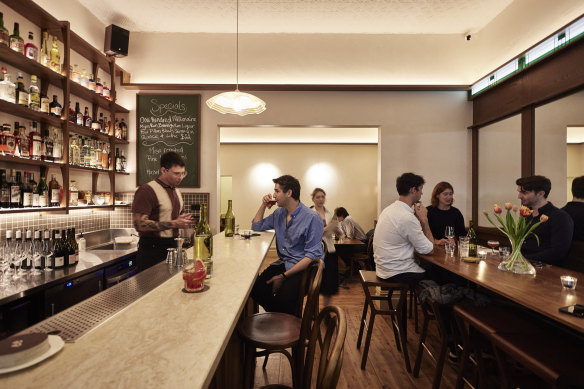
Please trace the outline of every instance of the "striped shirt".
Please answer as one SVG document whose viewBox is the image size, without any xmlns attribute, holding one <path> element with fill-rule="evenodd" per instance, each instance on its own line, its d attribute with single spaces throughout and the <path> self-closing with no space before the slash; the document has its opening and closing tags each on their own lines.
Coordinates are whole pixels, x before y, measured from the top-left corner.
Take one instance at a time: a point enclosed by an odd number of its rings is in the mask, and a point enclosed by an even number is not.
<svg viewBox="0 0 584 389">
<path fill-rule="evenodd" d="M 135 194 L 132 206 L 132 214 L 146 214 L 149 220 L 161 222 L 167 222 L 176 219 L 183 211 L 183 200 L 182 195 L 178 188 L 175 188 L 165 184 L 157 178 L 139 187 Z M 140 237 L 148 237 L 167 238 L 178 237 L 178 229 L 170 229 L 161 231 L 139 231 Z"/>
</svg>

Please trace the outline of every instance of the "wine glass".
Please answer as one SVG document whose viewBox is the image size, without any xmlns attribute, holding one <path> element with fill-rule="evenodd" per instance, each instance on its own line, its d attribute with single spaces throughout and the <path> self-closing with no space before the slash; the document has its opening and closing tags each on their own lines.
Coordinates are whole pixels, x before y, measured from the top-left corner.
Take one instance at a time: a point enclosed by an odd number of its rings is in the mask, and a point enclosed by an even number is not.
<svg viewBox="0 0 584 389">
<path fill-rule="evenodd" d="M 445 229 L 445 236 L 448 240 L 452 240 L 455 236 L 454 227 L 452 226 L 446 226 Z"/>
<path fill-rule="evenodd" d="M 0 253 L 1 254 L 0 261 L 0 270 L 2 273 L 2 279 L 0 282 L 0 286 L 3 287 L 10 285 L 6 277 L 6 272 L 10 267 L 10 261 L 7 255 L 5 255 L 6 250 L 2 249 Z"/>
<path fill-rule="evenodd" d="M 39 241 L 35 240 L 31 242 L 29 249 L 28 254 L 31 259 L 31 270 L 30 275 L 35 276 L 41 274 L 40 267 L 41 269 L 41 249 Z"/>
<path fill-rule="evenodd" d="M 20 243 L 16 243 L 11 247 L 10 254 L 11 263 L 13 266 L 14 270 L 13 279 L 18 279 L 23 273 L 22 269 L 20 269 L 20 267 L 22 260 L 22 247 Z"/>
<path fill-rule="evenodd" d="M 499 241 L 495 240 L 488 240 L 487 244 L 488 244 L 489 247 L 491 247 L 493 256 L 495 254 L 495 250 L 499 245 L 500 244 Z"/>
</svg>

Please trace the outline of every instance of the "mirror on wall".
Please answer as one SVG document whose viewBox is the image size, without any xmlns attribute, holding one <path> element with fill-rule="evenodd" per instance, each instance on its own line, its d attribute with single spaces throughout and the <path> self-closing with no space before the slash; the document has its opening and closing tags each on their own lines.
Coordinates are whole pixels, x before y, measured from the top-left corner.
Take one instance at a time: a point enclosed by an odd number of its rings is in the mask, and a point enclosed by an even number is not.
<svg viewBox="0 0 584 389">
<path fill-rule="evenodd" d="M 573 138 L 573 143 L 568 143 L 568 127 L 573 136 L 577 135 L 577 127 L 584 127 L 584 90 L 539 107 L 535 111 L 535 174 L 547 176 L 552 181 L 552 189 L 548 198 L 556 206 L 563 207 L 567 201 L 571 200 L 571 182 L 574 177 L 584 175 L 584 143 Z"/>
<path fill-rule="evenodd" d="M 495 203 L 502 206 L 506 201 L 515 204 L 519 204 L 515 182 L 521 175 L 521 115 L 516 115 L 488 126 L 480 128 L 479 132 L 478 169 L 478 203 L 479 217 L 478 224 L 475 220 L 475 225 L 486 227 L 492 227 L 482 214 L 482 209 L 491 212 Z"/>
</svg>

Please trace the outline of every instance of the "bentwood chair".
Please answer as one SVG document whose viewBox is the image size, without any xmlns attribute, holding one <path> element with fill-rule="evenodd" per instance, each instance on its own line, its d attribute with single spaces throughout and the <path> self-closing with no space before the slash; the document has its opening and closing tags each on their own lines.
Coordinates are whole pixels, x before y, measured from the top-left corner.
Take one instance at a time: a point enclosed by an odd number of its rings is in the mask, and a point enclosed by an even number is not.
<svg viewBox="0 0 584 389">
<path fill-rule="evenodd" d="M 311 389 L 313 378 L 313 370 L 317 369 L 316 382 L 315 389 L 335 389 L 338 382 L 342 365 L 347 327 L 346 317 L 344 311 L 339 307 L 332 305 L 324 308 L 320 313 L 315 321 L 310 335 L 310 339 L 308 344 L 303 373 L 299 380 L 299 385 L 293 388 L 306 389 Z M 262 388 L 283 388 L 290 389 L 287 385 L 269 385 Z M 318 360 L 318 367 L 315 366 L 315 360 Z"/>
<path fill-rule="evenodd" d="M 245 345 L 245 388 L 251 388 L 256 357 L 263 356 L 267 358 L 270 353 L 280 353 L 286 356 L 290 363 L 295 388 L 302 373 L 305 348 L 309 338 L 312 324 L 317 315 L 319 302 L 318 298 L 322 278 L 323 264 L 321 260 L 315 259 L 310 262 L 304 273 L 299 291 L 298 308 L 298 315 L 276 312 L 267 312 L 257 313 L 246 318 L 238 325 L 238 332 Z M 292 348 L 292 356 L 286 349 Z M 257 353 L 256 349 L 263 349 Z"/>
</svg>

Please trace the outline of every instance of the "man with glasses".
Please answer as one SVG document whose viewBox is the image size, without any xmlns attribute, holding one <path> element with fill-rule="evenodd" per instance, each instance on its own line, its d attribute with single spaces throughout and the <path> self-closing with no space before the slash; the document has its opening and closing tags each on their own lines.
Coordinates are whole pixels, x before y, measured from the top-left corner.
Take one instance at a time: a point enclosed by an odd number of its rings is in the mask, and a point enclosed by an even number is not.
<svg viewBox="0 0 584 389">
<path fill-rule="evenodd" d="M 161 173 L 159 177 L 139 187 L 135 194 L 132 206 L 133 220 L 134 225 L 140 236 L 137 255 L 137 263 L 138 271 L 144 270 L 165 259 L 168 248 L 177 247 L 174 238 L 179 237 L 179 229 L 191 226 L 194 222 L 192 215 L 184 213 L 183 197 L 177 187 L 186 175 L 184 159 L 177 153 L 172 151 L 163 154 L 160 161 Z"/>
</svg>

